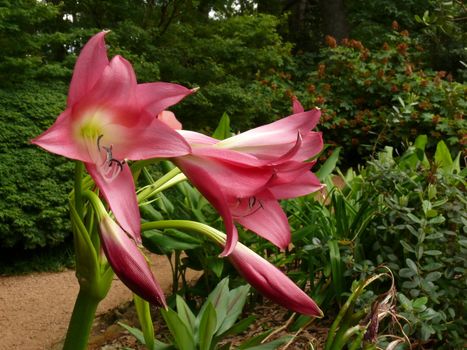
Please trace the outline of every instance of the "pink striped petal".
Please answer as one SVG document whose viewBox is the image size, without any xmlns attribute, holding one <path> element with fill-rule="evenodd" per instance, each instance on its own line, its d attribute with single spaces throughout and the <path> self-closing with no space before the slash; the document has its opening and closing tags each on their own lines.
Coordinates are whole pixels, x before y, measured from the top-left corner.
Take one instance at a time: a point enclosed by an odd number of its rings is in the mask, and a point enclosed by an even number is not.
<svg viewBox="0 0 467 350">
<path fill-rule="evenodd" d="M 108 59 L 104 39 L 106 32 L 100 32 L 92 37 L 82 49 L 78 58 L 75 66 L 67 100 L 68 106 L 72 106 L 82 99 L 94 86 L 101 76 L 104 70 L 107 66 L 109 62 Z"/>
<path fill-rule="evenodd" d="M 249 154 L 240 152 L 233 150 L 219 148 L 213 147 L 197 147 L 193 149 L 193 155 L 200 157 L 204 157 L 217 160 L 222 163 L 235 165 L 246 168 L 253 167 L 259 167 L 268 164 L 269 161 L 261 160 Z"/>
<path fill-rule="evenodd" d="M 100 220 L 100 235 L 104 252 L 113 270 L 120 279 L 128 288 L 141 297 L 154 305 L 159 306 L 167 307 L 163 291 L 159 284 L 155 279 L 149 267 L 146 259 L 133 240 L 131 240 L 121 228 L 109 217 L 106 216 Z"/>
<path fill-rule="evenodd" d="M 231 149 L 251 154 L 259 158 L 270 158 L 286 152 L 296 143 L 297 134 L 305 135 L 316 126 L 320 117 L 320 111 L 316 109 L 309 111 L 292 115 L 267 125 L 259 127 L 221 141 L 216 145 L 219 147 Z"/>
<path fill-rule="evenodd" d="M 217 139 L 213 138 L 197 132 L 186 130 L 178 130 L 177 132 L 193 147 L 199 147 L 213 145 L 219 142 Z"/>
<path fill-rule="evenodd" d="M 291 240 L 291 235 L 287 217 L 276 199 L 269 192 L 265 191 L 254 198 L 249 198 L 246 203 L 245 200 L 236 208 L 231 208 L 235 220 L 246 228 L 254 232 L 260 236 L 266 239 L 281 249 L 286 249 Z"/>
<path fill-rule="evenodd" d="M 164 110 L 180 101 L 188 95 L 194 92 L 194 90 L 188 89 L 180 85 L 176 84 L 160 82 L 138 84 L 136 92 L 137 90 L 138 105 L 145 109 L 153 115 L 157 115 Z"/>
<path fill-rule="evenodd" d="M 245 246 L 240 243 L 238 243 L 233 251 L 229 256 L 230 261 L 243 277 L 259 292 L 274 302 L 291 310 L 305 315 L 317 317 L 323 317 L 323 313 L 317 304 L 280 270 Z"/>
<path fill-rule="evenodd" d="M 103 177 L 94 163 L 86 163 L 86 168 L 89 173 L 102 193 L 120 226 L 139 244 L 141 243 L 140 226 L 140 215 L 135 191 L 135 187 L 131 171 L 127 164 L 124 164 L 120 173 L 110 182 Z"/>
</svg>

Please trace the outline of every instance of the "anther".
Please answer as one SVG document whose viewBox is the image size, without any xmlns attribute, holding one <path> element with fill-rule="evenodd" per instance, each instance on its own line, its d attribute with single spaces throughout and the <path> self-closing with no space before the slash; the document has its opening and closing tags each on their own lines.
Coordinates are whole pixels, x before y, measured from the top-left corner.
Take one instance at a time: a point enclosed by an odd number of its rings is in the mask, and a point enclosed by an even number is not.
<svg viewBox="0 0 467 350">
<path fill-rule="evenodd" d="M 98 136 L 97 141 L 97 147 L 99 152 L 101 151 L 100 142 L 100 141 L 104 135 L 102 134 Z"/>
</svg>

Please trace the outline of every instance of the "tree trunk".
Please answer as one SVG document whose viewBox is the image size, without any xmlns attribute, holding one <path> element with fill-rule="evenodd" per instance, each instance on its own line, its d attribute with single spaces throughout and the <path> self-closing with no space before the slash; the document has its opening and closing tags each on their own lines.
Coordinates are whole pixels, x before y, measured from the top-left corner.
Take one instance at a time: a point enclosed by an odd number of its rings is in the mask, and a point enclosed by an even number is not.
<svg viewBox="0 0 467 350">
<path fill-rule="evenodd" d="M 348 38 L 349 34 L 349 28 L 346 16 L 344 2 L 343 0 L 319 0 L 323 22 L 323 31 L 324 35 L 328 35 L 332 36 L 339 42 L 344 38 Z"/>
</svg>

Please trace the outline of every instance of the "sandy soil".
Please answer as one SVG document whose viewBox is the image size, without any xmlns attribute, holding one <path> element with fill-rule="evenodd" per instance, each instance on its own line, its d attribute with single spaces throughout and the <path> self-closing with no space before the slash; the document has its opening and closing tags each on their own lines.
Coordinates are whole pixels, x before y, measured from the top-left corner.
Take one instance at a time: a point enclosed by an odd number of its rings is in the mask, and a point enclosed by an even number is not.
<svg viewBox="0 0 467 350">
<path fill-rule="evenodd" d="M 63 341 L 79 287 L 73 271 L 66 271 L 58 273 L 43 273 L 24 276 L 0 277 L 0 350 L 40 350 L 56 348 L 59 343 Z M 97 314 L 102 314 L 132 299 L 132 294 L 119 280 L 115 278 L 108 296 L 100 303 Z M 155 275 L 164 290 L 169 290 L 172 280 L 169 263 L 166 258 L 158 256 L 154 258 L 152 269 Z"/>
</svg>

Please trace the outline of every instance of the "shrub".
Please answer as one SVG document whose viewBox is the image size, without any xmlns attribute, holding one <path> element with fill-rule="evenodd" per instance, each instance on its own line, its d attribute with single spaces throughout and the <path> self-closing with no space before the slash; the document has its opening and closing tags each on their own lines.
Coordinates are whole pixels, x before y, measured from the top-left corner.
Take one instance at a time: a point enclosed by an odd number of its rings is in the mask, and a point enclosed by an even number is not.
<svg viewBox="0 0 467 350">
<path fill-rule="evenodd" d="M 66 206 L 67 196 L 71 188 L 72 164 L 59 157 L 54 157 L 30 145 L 29 140 L 39 134 L 53 122 L 65 105 L 66 89 L 65 85 L 60 83 L 51 84 L 29 82 L 19 86 L 11 87 L 7 90 L 0 90 L 0 127 L 2 131 L 0 142 L 0 197 L 0 247 L 5 248 L 15 247 L 31 249 L 48 245 L 53 246 L 63 242 L 71 230 Z"/>
<path fill-rule="evenodd" d="M 386 36 L 380 49 L 369 49 L 357 40 L 344 40 L 340 46 L 333 45 L 321 52 L 323 59 L 319 62 L 317 70 L 309 74 L 307 83 L 298 95 L 305 105 L 315 105 L 323 109 L 323 115 L 320 126 L 323 130 L 327 142 L 344 146 L 347 162 L 352 166 L 372 153 L 382 145 L 389 144 L 399 149 L 416 135 L 422 133 L 430 135 L 431 142 L 427 147 L 432 149 L 438 140 L 444 139 L 454 151 L 461 150 L 467 141 L 465 137 L 467 124 L 463 117 L 466 107 L 465 95 L 467 86 L 451 81 L 452 77 L 445 72 L 437 72 L 424 68 L 421 55 L 423 50 L 407 33 L 394 31 Z"/>
<path fill-rule="evenodd" d="M 389 267 L 393 273 L 399 301 L 397 312 L 408 320 L 403 331 L 417 342 L 434 345 L 436 349 L 441 348 L 451 349 L 461 347 L 466 323 L 462 316 L 465 305 L 465 270 L 467 266 L 467 248 L 466 241 L 467 203 L 465 199 L 465 169 L 461 172 L 459 156 L 453 161 L 444 142 L 439 142 L 433 159 L 426 156 L 423 150 L 427 142 L 427 137 L 418 137 L 414 146 L 407 150 L 401 158 L 394 157 L 392 148 L 388 147 L 357 173 L 350 169 L 345 178 L 345 186 L 340 190 L 327 181 L 330 192 L 325 198 L 318 200 L 308 197 L 294 199 L 287 207 L 293 229 L 293 248 L 281 257 L 282 263 L 302 285 L 309 285 L 312 294 L 322 307 L 329 310 L 338 305 L 342 306 L 342 298 L 355 281 L 362 281 L 375 274 L 381 264 Z M 373 287 L 359 304 L 364 314 L 371 314 L 367 304 L 386 291 L 382 285 L 381 289 Z"/>
<path fill-rule="evenodd" d="M 455 348 L 462 345 L 463 334 L 466 324 L 462 314 L 465 309 L 465 269 L 467 265 L 466 227 L 467 217 L 467 204 L 465 200 L 465 171 L 461 175 L 458 157 L 453 163 L 444 144 L 439 142 L 434 160 L 429 161 L 407 162 L 405 157 L 396 162 L 392 156 L 392 150 L 388 149 L 385 155 L 376 161 L 370 163 L 362 174 L 367 191 L 379 193 L 378 201 L 385 211 L 373 220 L 363 242 L 366 258 L 375 264 L 386 263 L 395 274 L 401 303 L 400 311 L 410 321 L 412 328 L 405 331 L 421 341 L 434 341 L 434 335 L 442 342 L 435 348 Z"/>
</svg>

